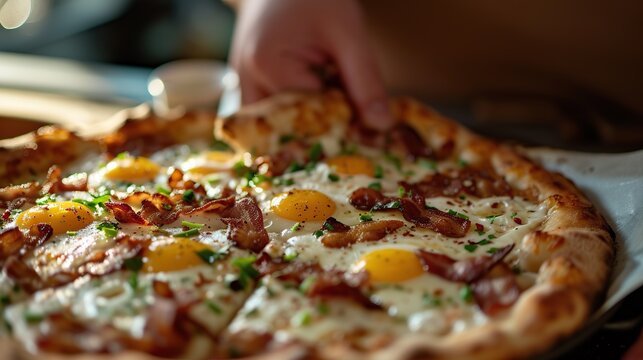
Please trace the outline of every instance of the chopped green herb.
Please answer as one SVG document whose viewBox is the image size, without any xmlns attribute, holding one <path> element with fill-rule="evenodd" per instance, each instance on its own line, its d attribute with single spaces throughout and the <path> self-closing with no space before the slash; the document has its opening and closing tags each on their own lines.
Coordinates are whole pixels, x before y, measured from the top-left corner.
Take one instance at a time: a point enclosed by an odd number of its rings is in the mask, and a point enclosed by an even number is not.
<svg viewBox="0 0 643 360">
<path fill-rule="evenodd" d="M 479 241 L 475 244 L 480 245 L 486 245 L 491 243 L 491 241 L 486 239 L 484 239 Z"/>
<path fill-rule="evenodd" d="M 128 279 L 128 283 L 132 289 L 136 290 L 137 289 L 139 284 L 138 279 L 138 271 L 137 273 L 136 271 L 131 273 Z"/>
<path fill-rule="evenodd" d="M 492 234 L 491 234 L 486 237 L 490 240 L 492 240 L 496 238 L 496 236 Z"/>
<path fill-rule="evenodd" d="M 338 175 L 334 174 L 328 174 L 328 179 L 332 182 L 336 182 L 340 180 L 340 177 Z"/>
<path fill-rule="evenodd" d="M 340 152 L 341 154 L 346 155 L 351 155 L 356 153 L 357 151 L 357 145 L 355 144 L 347 144 L 342 140 L 340 144 L 341 149 Z"/>
<path fill-rule="evenodd" d="M 289 262 L 293 261 L 298 257 L 298 253 L 291 248 L 287 248 L 285 252 L 283 258 L 285 261 Z"/>
<path fill-rule="evenodd" d="M 240 177 L 244 177 L 247 173 L 252 171 L 253 170 L 246 166 L 243 160 L 240 160 L 233 165 L 233 169 L 236 175 Z"/>
<path fill-rule="evenodd" d="M 398 197 L 404 197 L 406 195 L 406 191 L 404 187 L 400 186 L 400 188 L 399 186 L 397 190 L 398 192 Z"/>
<path fill-rule="evenodd" d="M 372 215 L 371 213 L 362 213 L 364 214 L 360 214 L 359 217 L 361 222 L 368 222 L 373 220 Z"/>
<path fill-rule="evenodd" d="M 285 135 L 281 135 L 279 139 L 279 143 L 281 144 L 285 144 L 289 142 L 290 142 L 295 139 L 295 136 L 291 134 L 287 134 Z"/>
<path fill-rule="evenodd" d="M 495 254 L 498 250 L 498 248 L 494 247 L 490 247 L 492 248 L 489 248 L 486 252 L 490 254 Z"/>
<path fill-rule="evenodd" d="M 326 221 L 323 225 L 323 228 L 329 231 L 333 231 L 334 229 L 333 225 L 331 223 L 327 222 Z"/>
<path fill-rule="evenodd" d="M 458 197 L 462 200 L 465 200 L 466 198 L 466 196 L 465 195 L 461 195 Z"/>
<path fill-rule="evenodd" d="M 314 284 L 316 280 L 316 277 L 312 275 L 307 277 L 302 281 L 302 282 L 299 287 L 299 289 L 302 293 L 306 294 Z"/>
<path fill-rule="evenodd" d="M 401 202 L 397 200 L 384 204 L 378 204 L 374 206 L 372 210 L 394 209 L 399 209 L 401 206 Z"/>
<path fill-rule="evenodd" d="M 187 189 L 189 190 L 185 190 L 182 196 L 183 200 L 187 202 L 191 202 L 195 200 L 195 195 L 193 190 L 191 189 Z"/>
<path fill-rule="evenodd" d="M 442 305 L 442 300 L 439 298 L 431 295 L 427 293 L 423 293 L 422 299 L 424 306 L 429 307 L 437 307 Z"/>
<path fill-rule="evenodd" d="M 2 304 L 4 306 L 9 305 L 11 302 L 11 300 L 8 295 L 3 295 L 1 296 L 0 297 L 0 304 Z"/>
<path fill-rule="evenodd" d="M 23 315 L 25 321 L 29 324 L 34 324 L 39 323 L 44 320 L 45 316 L 41 313 L 37 313 L 26 311 Z"/>
<path fill-rule="evenodd" d="M 254 267 L 253 265 L 256 259 L 254 256 L 250 256 L 246 257 L 242 257 L 236 258 L 232 260 L 232 265 L 240 270 L 238 281 L 244 290 L 246 288 L 250 280 L 258 278 L 260 274 Z"/>
<path fill-rule="evenodd" d="M 321 143 L 317 143 L 313 144 L 309 151 L 309 161 L 312 162 L 318 162 L 321 158 L 323 154 L 323 149 Z"/>
<path fill-rule="evenodd" d="M 206 300 L 206 305 L 210 311 L 211 311 L 215 314 L 219 315 L 222 314 L 223 311 L 222 310 L 217 304 L 210 300 L 208 300 L 207 302 Z"/>
<path fill-rule="evenodd" d="M 133 257 L 125 259 L 123 263 L 125 268 L 130 271 L 139 271 L 142 269 L 143 265 L 143 261 L 142 257 L 138 256 Z"/>
<path fill-rule="evenodd" d="M 65 233 L 69 236 L 73 236 L 77 235 L 77 231 L 68 231 Z"/>
<path fill-rule="evenodd" d="M 219 151 L 229 152 L 233 150 L 232 149 L 229 144 L 223 141 L 218 139 L 214 139 L 213 143 L 210 146 L 212 150 Z"/>
<path fill-rule="evenodd" d="M 301 228 L 301 224 L 298 222 L 296 223 L 289 229 L 293 232 L 299 231 Z"/>
<path fill-rule="evenodd" d="M 110 222 L 103 222 L 97 225 L 97 229 L 102 231 L 106 236 L 111 238 L 112 237 L 116 236 L 118 232 L 118 228 L 117 225 Z"/>
<path fill-rule="evenodd" d="M 437 170 L 437 163 L 434 161 L 423 158 L 422 157 L 419 161 L 419 165 L 424 168 L 426 169 L 433 170 Z"/>
<path fill-rule="evenodd" d="M 458 165 L 461 167 L 465 167 L 469 165 L 468 162 L 462 159 L 459 159 L 458 161 Z"/>
<path fill-rule="evenodd" d="M 314 232 L 313 235 L 317 238 L 321 237 L 323 235 L 323 231 L 322 230 L 318 230 Z"/>
<path fill-rule="evenodd" d="M 164 195 L 168 195 L 169 196 L 171 194 L 171 190 L 161 185 L 157 185 L 156 187 L 156 191 Z"/>
<path fill-rule="evenodd" d="M 470 218 L 467 215 L 457 212 L 453 210 L 449 209 L 448 212 L 449 215 L 455 216 L 463 219 L 467 220 Z"/>
<path fill-rule="evenodd" d="M 10 212 L 12 216 L 14 216 L 19 214 L 24 210 L 20 209 L 12 209 Z"/>
<path fill-rule="evenodd" d="M 292 162 L 286 170 L 286 173 L 291 173 L 299 171 L 304 170 L 304 166 L 296 162 Z"/>
<path fill-rule="evenodd" d="M 382 166 L 378 164 L 378 165 L 375 166 L 374 173 L 374 177 L 380 179 L 383 177 L 383 170 Z"/>
<path fill-rule="evenodd" d="M 486 219 L 490 220 L 490 224 L 493 224 L 496 218 L 500 216 L 502 216 L 502 214 L 497 214 L 499 215 L 491 215 L 486 217 Z"/>
<path fill-rule="evenodd" d="M 382 188 L 382 186 L 380 182 L 373 182 L 369 184 L 368 183 L 368 188 L 370 188 L 376 190 L 381 190 Z"/>
<path fill-rule="evenodd" d="M 317 312 L 322 315 L 326 315 L 330 313 L 330 308 L 326 303 L 322 302 L 317 305 Z"/>
<path fill-rule="evenodd" d="M 312 320 L 312 316 L 310 312 L 307 310 L 303 310 L 294 315 L 291 321 L 293 325 L 299 327 L 309 325 Z"/>
<path fill-rule="evenodd" d="M 191 229 L 177 233 L 172 236 L 177 237 L 190 237 L 197 236 L 199 233 L 199 229 L 197 228 L 191 228 Z"/>
<path fill-rule="evenodd" d="M 49 194 L 41 197 L 36 200 L 36 204 L 39 205 L 43 205 L 56 201 L 57 198 L 55 194 Z"/>
<path fill-rule="evenodd" d="M 187 227 L 190 229 L 201 229 L 204 225 L 205 224 L 191 222 L 187 221 L 182 221 L 181 224 L 182 226 Z"/>
<path fill-rule="evenodd" d="M 210 178 L 212 179 L 208 179 L 207 182 L 210 185 L 214 186 L 220 183 L 221 181 L 221 179 L 219 178 Z"/>
<path fill-rule="evenodd" d="M 219 260 L 223 259 L 228 253 L 227 248 L 222 249 L 216 252 L 210 249 L 203 249 L 195 252 L 199 258 L 201 258 L 205 263 L 209 264 L 213 264 Z"/>
<path fill-rule="evenodd" d="M 471 288 L 467 285 L 466 285 L 460 289 L 459 294 L 460 298 L 464 301 L 467 302 L 471 302 L 473 299 L 473 292 Z"/>
<path fill-rule="evenodd" d="M 131 155 L 127 152 L 122 152 L 118 154 L 115 157 L 115 159 L 124 159 L 130 156 Z"/>
<path fill-rule="evenodd" d="M 385 154 L 384 155 L 385 159 L 391 163 L 396 169 L 396 170 L 401 171 L 402 169 L 402 164 L 400 159 L 396 156 L 392 154 L 388 153 L 387 153 Z"/>
<path fill-rule="evenodd" d="M 474 244 L 466 244 L 465 246 L 464 244 L 464 249 L 468 251 L 469 252 L 475 252 L 478 247 L 478 245 Z"/>
</svg>

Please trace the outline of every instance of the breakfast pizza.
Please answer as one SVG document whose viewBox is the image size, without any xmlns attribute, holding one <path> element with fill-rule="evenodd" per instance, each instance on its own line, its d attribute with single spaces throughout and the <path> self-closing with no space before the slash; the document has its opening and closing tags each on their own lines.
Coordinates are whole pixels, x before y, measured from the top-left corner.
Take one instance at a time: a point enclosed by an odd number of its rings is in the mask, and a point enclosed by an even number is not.
<svg viewBox="0 0 643 360">
<path fill-rule="evenodd" d="M 391 109 L 399 124 L 385 134 L 362 128 L 344 96 L 339 91 L 313 94 L 284 94 L 259 102 L 213 124 L 212 117 L 194 112 L 176 119 L 160 119 L 149 113 L 129 120 L 116 132 L 96 139 L 85 139 L 58 128 L 42 128 L 26 146 L 0 151 L 0 230 L 0 313 L 3 319 L 0 334 L 13 353 L 28 358 L 65 358 L 101 354 L 129 359 L 162 358 L 201 359 L 253 357 L 343 359 L 471 358 L 476 359 L 523 358 L 547 351 L 583 326 L 602 297 L 614 254 L 613 232 L 590 202 L 563 176 L 546 171 L 513 148 L 484 139 L 411 99 L 393 99 Z"/>
</svg>

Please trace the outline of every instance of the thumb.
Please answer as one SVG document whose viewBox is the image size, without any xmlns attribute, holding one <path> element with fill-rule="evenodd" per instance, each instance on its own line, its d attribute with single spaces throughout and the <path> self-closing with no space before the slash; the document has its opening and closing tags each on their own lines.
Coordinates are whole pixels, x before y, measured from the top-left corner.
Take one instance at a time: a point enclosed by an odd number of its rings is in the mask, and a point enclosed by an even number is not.
<svg viewBox="0 0 643 360">
<path fill-rule="evenodd" d="M 382 131 L 390 129 L 395 123 L 389 109 L 387 96 L 378 66 L 365 37 L 352 37 L 344 35 L 343 39 L 335 43 L 334 59 L 337 65 L 345 87 L 359 114 L 364 125 L 373 129 Z"/>
</svg>

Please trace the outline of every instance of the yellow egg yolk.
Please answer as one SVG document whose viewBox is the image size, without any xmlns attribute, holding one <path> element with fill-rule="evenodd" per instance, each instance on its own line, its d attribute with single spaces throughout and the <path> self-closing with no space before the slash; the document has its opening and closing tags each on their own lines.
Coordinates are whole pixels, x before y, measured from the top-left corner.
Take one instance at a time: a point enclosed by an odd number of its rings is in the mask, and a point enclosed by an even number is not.
<svg viewBox="0 0 643 360">
<path fill-rule="evenodd" d="M 16 223 L 19 228 L 26 230 L 32 226 L 38 224 L 43 223 L 51 225 L 55 235 L 71 231 L 77 231 L 91 224 L 94 220 L 94 216 L 90 209 L 83 205 L 72 201 L 61 201 L 38 206 L 29 209 L 19 214 L 16 218 Z"/>
<path fill-rule="evenodd" d="M 345 175 L 356 175 L 360 174 L 370 176 L 374 176 L 374 166 L 370 159 L 357 155 L 340 155 L 329 159 L 325 162 L 338 173 Z"/>
<path fill-rule="evenodd" d="M 293 190 L 276 195 L 271 202 L 271 208 L 274 213 L 283 218 L 295 221 L 325 221 L 328 217 L 332 216 L 336 209 L 336 205 L 334 201 L 326 195 L 316 190 Z"/>
<path fill-rule="evenodd" d="M 198 174 L 206 174 L 228 170 L 230 167 L 230 161 L 234 159 L 234 154 L 230 152 L 216 151 L 210 151 L 201 156 L 196 157 L 187 161 L 183 168 L 187 172 Z"/>
<path fill-rule="evenodd" d="M 144 157 L 124 157 L 126 158 L 114 159 L 105 166 L 104 175 L 107 179 L 119 181 L 140 182 L 144 182 L 152 180 L 157 176 L 161 169 L 160 166 L 149 159 Z"/>
<path fill-rule="evenodd" d="M 372 282 L 387 283 L 397 283 L 412 279 L 424 273 L 423 267 L 416 255 L 411 251 L 400 249 L 388 248 L 390 249 L 383 249 L 375 250 L 364 255 L 360 259 L 355 265 L 354 271 L 365 270 L 369 273 L 369 278 Z"/>
<path fill-rule="evenodd" d="M 177 271 L 197 266 L 206 264 L 202 258 L 198 256 L 198 252 L 204 250 L 212 250 L 209 246 L 187 238 L 175 238 L 171 241 L 158 243 L 150 246 L 143 254 L 144 262 L 142 270 L 145 272 L 168 272 Z"/>
</svg>

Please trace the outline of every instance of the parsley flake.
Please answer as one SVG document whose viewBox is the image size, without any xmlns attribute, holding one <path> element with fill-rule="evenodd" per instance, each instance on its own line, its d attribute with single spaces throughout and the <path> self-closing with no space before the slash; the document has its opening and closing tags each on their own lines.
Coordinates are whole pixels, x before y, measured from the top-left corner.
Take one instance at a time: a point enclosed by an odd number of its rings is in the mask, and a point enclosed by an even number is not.
<svg viewBox="0 0 643 360">
<path fill-rule="evenodd" d="M 478 245 L 474 244 L 466 244 L 465 246 L 464 244 L 464 249 L 468 251 L 469 252 L 475 252 L 478 247 Z"/>
<path fill-rule="evenodd" d="M 330 173 L 332 174 L 328 174 L 328 179 L 332 182 L 336 182 L 340 180 L 340 177 L 338 175 L 334 174 Z"/>
<path fill-rule="evenodd" d="M 372 214 L 370 213 L 364 213 L 359 215 L 359 218 L 361 222 L 366 222 L 373 221 Z"/>
</svg>

